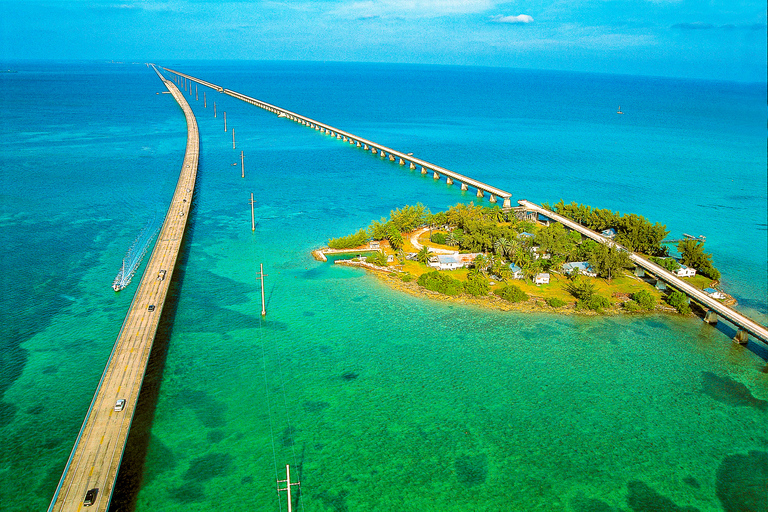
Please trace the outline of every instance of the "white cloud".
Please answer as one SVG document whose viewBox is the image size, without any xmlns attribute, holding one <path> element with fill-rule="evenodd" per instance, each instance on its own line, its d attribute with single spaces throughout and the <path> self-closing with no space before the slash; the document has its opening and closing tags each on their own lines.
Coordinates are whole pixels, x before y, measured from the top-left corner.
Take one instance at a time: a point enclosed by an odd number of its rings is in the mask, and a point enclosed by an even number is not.
<svg viewBox="0 0 768 512">
<path fill-rule="evenodd" d="M 526 24 L 531 23 L 535 20 L 529 15 L 522 14 L 515 16 L 505 16 L 499 15 L 493 18 L 492 21 L 497 23 L 520 24 L 518 23 Z"/>
</svg>

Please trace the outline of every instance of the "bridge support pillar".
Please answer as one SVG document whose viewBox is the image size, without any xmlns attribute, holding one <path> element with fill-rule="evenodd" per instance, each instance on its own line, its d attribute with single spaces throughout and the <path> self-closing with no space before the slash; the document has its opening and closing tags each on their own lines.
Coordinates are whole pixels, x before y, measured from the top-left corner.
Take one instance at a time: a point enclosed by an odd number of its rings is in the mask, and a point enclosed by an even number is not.
<svg viewBox="0 0 768 512">
<path fill-rule="evenodd" d="M 439 180 L 440 178 L 440 176 L 435 170 L 433 174 L 433 179 L 435 180 Z"/>
<path fill-rule="evenodd" d="M 347 141 L 347 137 L 345 136 L 341 139 L 345 142 Z"/>
<path fill-rule="evenodd" d="M 712 310 L 708 310 L 710 311 L 707 311 L 704 317 L 704 321 L 709 324 L 712 325 L 716 325 L 718 321 L 717 313 Z"/>
<path fill-rule="evenodd" d="M 401 158 L 399 160 L 399 165 L 403 166 L 404 164 L 405 166 L 405 161 Z"/>
<path fill-rule="evenodd" d="M 503 204 L 503 208 L 511 208 L 511 198 L 508 197 L 504 199 Z"/>
<path fill-rule="evenodd" d="M 374 155 L 377 154 L 377 149 L 375 148 L 371 148 L 372 155 L 373 153 Z"/>
<path fill-rule="evenodd" d="M 446 182 L 448 185 L 452 185 L 453 183 L 453 182 L 452 178 L 448 177 L 446 178 Z"/>
<path fill-rule="evenodd" d="M 636 267 L 635 268 L 634 275 L 637 277 L 645 277 L 645 272 L 643 268 L 638 266 Z"/>
<path fill-rule="evenodd" d="M 386 153 L 382 150 L 379 151 L 381 158 L 385 158 L 386 157 Z"/>
<path fill-rule="evenodd" d="M 364 144 L 363 149 L 365 150 L 369 150 L 369 146 L 366 144 Z"/>
<path fill-rule="evenodd" d="M 476 197 L 481 198 L 485 197 L 484 196 L 483 190 L 479 189 L 477 191 Z"/>
<path fill-rule="evenodd" d="M 427 170 L 422 166 L 420 171 L 422 175 L 426 175 L 427 174 Z"/>
<path fill-rule="evenodd" d="M 411 170 L 415 170 L 416 167 L 413 162 L 410 162 L 410 168 Z"/>
<path fill-rule="evenodd" d="M 464 183 L 461 184 L 461 189 L 462 191 L 466 191 L 468 190 L 468 186 Z"/>
<path fill-rule="evenodd" d="M 358 140 L 356 143 L 356 147 L 359 147 L 357 148 L 361 147 L 361 144 Z"/>
<path fill-rule="evenodd" d="M 492 194 L 490 194 L 489 201 L 491 203 L 497 203 L 497 201 L 496 197 Z"/>
<path fill-rule="evenodd" d="M 341 139 L 343 137 L 339 134 L 337 134 L 336 137 L 337 139 Z"/>
<path fill-rule="evenodd" d="M 733 339 L 733 341 L 741 345 L 746 345 L 748 342 L 749 336 L 747 331 L 743 329 L 739 329 Z"/>
<path fill-rule="evenodd" d="M 391 161 L 395 161 L 395 157 L 391 154 L 389 156 L 389 160 Z"/>
</svg>

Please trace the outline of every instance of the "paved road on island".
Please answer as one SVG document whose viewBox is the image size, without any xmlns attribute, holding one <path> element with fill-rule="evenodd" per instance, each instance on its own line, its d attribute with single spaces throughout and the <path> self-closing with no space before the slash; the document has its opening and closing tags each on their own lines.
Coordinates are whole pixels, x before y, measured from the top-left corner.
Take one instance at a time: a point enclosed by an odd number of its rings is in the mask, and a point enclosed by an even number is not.
<svg viewBox="0 0 768 512">
<path fill-rule="evenodd" d="M 199 135 L 196 121 L 191 109 L 178 88 L 158 74 L 183 110 L 187 124 L 187 146 L 177 186 L 157 241 L 108 362 L 86 417 L 49 508 L 50 512 L 87 510 L 104 512 L 108 508 L 155 336 L 179 252 L 187 221 L 196 178 L 199 154 Z M 84 499 L 89 489 L 99 489 L 92 506 L 84 506 Z M 126 399 L 124 411 L 114 411 L 117 399 Z M 149 174 L 146 179 L 155 179 Z"/>
</svg>

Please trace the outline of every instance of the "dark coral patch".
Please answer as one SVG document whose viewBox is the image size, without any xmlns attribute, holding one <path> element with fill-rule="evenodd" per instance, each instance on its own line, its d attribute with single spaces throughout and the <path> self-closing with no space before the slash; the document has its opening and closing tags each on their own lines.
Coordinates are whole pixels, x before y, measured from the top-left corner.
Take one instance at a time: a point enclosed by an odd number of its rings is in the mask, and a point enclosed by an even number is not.
<svg viewBox="0 0 768 512">
<path fill-rule="evenodd" d="M 205 482 L 217 476 L 224 475 L 230 472 L 232 465 L 232 458 L 229 454 L 221 453 L 214 453 L 196 458 L 191 462 L 189 468 L 184 475 L 184 479 L 199 482 Z"/>
<path fill-rule="evenodd" d="M 635 512 L 699 512 L 697 508 L 691 507 L 680 507 L 669 498 L 660 494 L 642 481 L 632 481 L 628 483 L 628 489 L 629 493 L 627 499 L 629 507 Z"/>
<path fill-rule="evenodd" d="M 459 482 L 468 486 L 473 486 L 482 484 L 486 481 L 488 469 L 487 458 L 485 454 L 480 454 L 472 456 L 461 456 L 455 462 L 454 467 L 456 472 L 457 478 Z"/>
<path fill-rule="evenodd" d="M 759 410 L 765 411 L 768 407 L 768 401 L 757 399 L 751 392 L 748 387 L 741 383 L 726 376 L 720 376 L 710 372 L 706 371 L 702 373 L 702 392 L 713 399 L 731 406 L 742 407 L 753 407 Z"/>
<path fill-rule="evenodd" d="M 761 512 L 768 512 L 768 452 L 754 450 L 745 455 L 736 454 L 726 457 L 721 463 L 717 471 L 716 494 L 726 512 L 738 512 L 742 511 Z"/>
</svg>

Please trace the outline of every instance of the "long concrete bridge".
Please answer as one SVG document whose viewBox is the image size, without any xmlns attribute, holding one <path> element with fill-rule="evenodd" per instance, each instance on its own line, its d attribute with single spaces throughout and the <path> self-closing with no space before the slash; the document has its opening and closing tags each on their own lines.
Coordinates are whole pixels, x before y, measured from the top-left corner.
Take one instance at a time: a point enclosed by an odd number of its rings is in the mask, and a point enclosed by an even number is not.
<svg viewBox="0 0 768 512">
<path fill-rule="evenodd" d="M 503 200 L 503 208 L 511 208 L 511 194 L 495 187 L 418 158 L 411 154 L 407 154 L 331 126 L 288 110 L 202 80 L 198 78 L 167 68 L 162 68 L 184 79 L 190 80 L 258 107 L 288 119 L 372 153 L 390 161 L 398 161 L 400 165 L 408 165 L 410 169 L 420 168 L 422 174 L 432 173 L 433 179 L 438 180 L 444 176 L 448 184 L 459 183 L 462 190 L 468 190 L 470 186 L 476 189 L 477 198 L 483 198 L 486 193 L 489 195 L 488 200 L 492 203 L 497 203 L 499 197 Z"/>
<path fill-rule="evenodd" d="M 92 496 L 91 510 L 105 512 L 109 505 L 150 354 L 185 231 L 196 179 L 199 154 L 199 135 L 195 117 L 183 95 L 171 81 L 165 79 L 155 68 L 156 72 L 183 110 L 187 124 L 187 145 L 178 183 L 155 246 L 113 349 L 50 505 L 49 512 L 78 511 L 85 505 L 86 495 Z M 122 399 L 126 401 L 122 411 L 116 411 L 116 402 Z"/>
<path fill-rule="evenodd" d="M 632 262 L 663 281 L 668 285 L 684 293 L 690 298 L 707 309 L 714 312 L 730 322 L 738 329 L 735 341 L 745 344 L 748 340 L 748 335 L 752 335 L 764 343 L 768 345 L 768 329 L 742 314 L 714 299 L 660 266 L 634 253 L 627 251 Z M 535 212 L 553 220 L 560 222 L 565 226 L 597 242 L 625 250 L 621 245 L 606 237 L 574 221 L 529 201 L 521 200 L 517 203 L 526 210 Z"/>
</svg>

